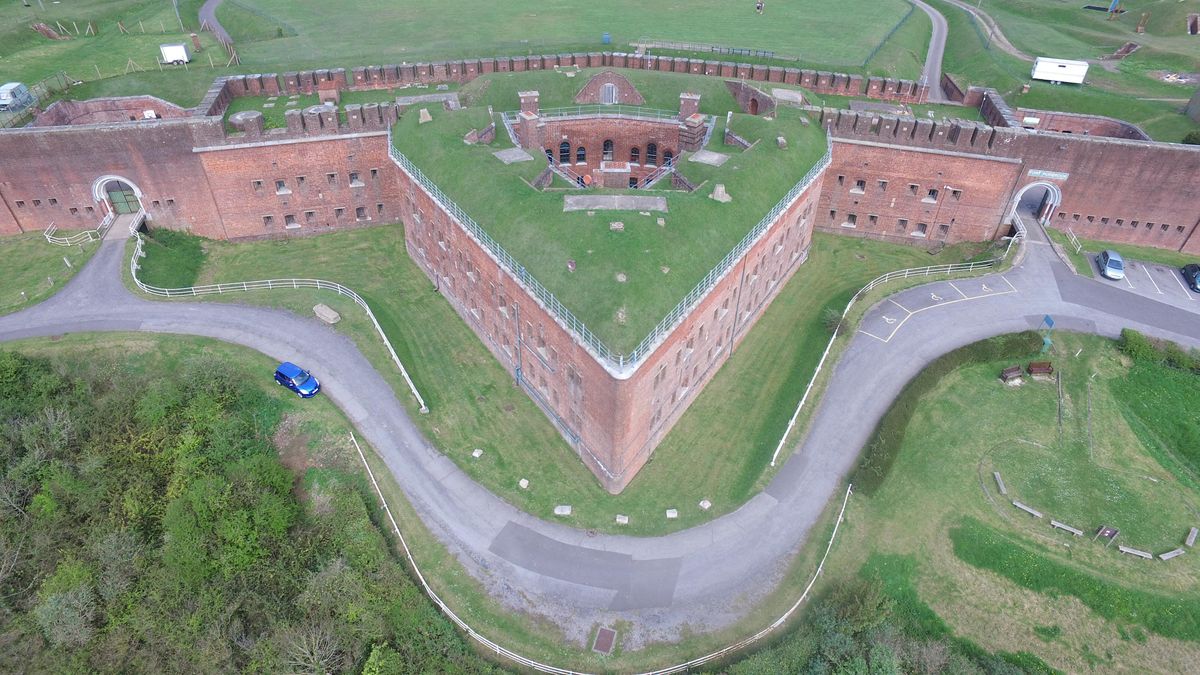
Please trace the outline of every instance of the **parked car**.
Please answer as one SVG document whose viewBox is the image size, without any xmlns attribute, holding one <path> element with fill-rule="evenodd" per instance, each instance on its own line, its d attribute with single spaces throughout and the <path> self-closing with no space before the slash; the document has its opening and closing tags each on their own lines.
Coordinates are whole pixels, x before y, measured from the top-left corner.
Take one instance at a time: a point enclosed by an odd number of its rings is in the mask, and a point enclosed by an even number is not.
<svg viewBox="0 0 1200 675">
<path fill-rule="evenodd" d="M 275 379 L 277 383 L 293 391 L 303 398 L 310 398 L 316 395 L 320 390 L 320 384 L 317 378 L 311 375 L 311 373 L 290 362 L 282 362 L 275 371 Z"/>
<path fill-rule="evenodd" d="M 1193 291 L 1200 292 L 1200 264 L 1192 263 L 1181 268 L 1181 272 L 1185 280 Z"/>
<path fill-rule="evenodd" d="M 1101 273 L 1106 278 L 1114 280 L 1122 280 L 1125 276 L 1123 259 L 1117 251 L 1109 250 L 1103 250 L 1097 257 L 1097 263 Z"/>
</svg>

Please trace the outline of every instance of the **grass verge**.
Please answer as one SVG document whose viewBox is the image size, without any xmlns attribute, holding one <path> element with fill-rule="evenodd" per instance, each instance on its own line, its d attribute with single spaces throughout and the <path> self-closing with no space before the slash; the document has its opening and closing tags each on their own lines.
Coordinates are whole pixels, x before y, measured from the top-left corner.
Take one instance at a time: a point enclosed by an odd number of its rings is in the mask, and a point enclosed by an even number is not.
<svg viewBox="0 0 1200 675">
<path fill-rule="evenodd" d="M 90 258 L 98 244 L 94 242 L 68 247 L 59 246 L 48 243 L 40 232 L 0 238 L 0 296 L 0 315 L 14 312 L 41 301 L 53 294 L 68 281 Z"/>
</svg>

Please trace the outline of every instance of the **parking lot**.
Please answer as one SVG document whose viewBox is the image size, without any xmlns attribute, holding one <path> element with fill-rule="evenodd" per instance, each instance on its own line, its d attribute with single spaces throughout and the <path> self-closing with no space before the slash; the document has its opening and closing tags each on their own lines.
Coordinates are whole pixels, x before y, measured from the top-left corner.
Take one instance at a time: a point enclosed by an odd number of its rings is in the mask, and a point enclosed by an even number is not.
<svg viewBox="0 0 1200 675">
<path fill-rule="evenodd" d="M 1092 277 L 1104 283 L 1117 285 L 1124 289 L 1157 301 L 1166 303 L 1196 312 L 1200 312 L 1200 293 L 1193 292 L 1187 287 L 1179 268 L 1160 264 L 1125 259 L 1125 280 L 1115 281 L 1101 277 L 1094 254 L 1087 254 L 1090 264 L 1090 270 Z"/>
<path fill-rule="evenodd" d="M 937 282 L 900 292 L 890 297 L 866 313 L 860 325 L 859 332 L 886 343 L 902 328 L 909 318 L 916 314 L 946 306 L 990 297 L 1017 293 L 1017 289 L 1002 275 L 990 275 L 983 277 Z"/>
</svg>

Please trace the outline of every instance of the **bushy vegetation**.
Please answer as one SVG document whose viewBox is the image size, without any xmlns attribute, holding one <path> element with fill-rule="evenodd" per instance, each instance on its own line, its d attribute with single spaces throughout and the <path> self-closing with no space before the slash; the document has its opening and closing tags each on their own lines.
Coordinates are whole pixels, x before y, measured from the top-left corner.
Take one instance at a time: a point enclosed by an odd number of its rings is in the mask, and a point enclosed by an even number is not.
<svg viewBox="0 0 1200 675">
<path fill-rule="evenodd" d="M 144 241 L 145 257 L 139 260 L 140 270 L 138 274 L 140 280 L 147 284 L 164 288 L 181 288 L 195 285 L 206 256 L 203 238 L 179 231 L 155 228 L 150 230 Z"/>
<path fill-rule="evenodd" d="M 913 557 L 874 554 L 858 576 L 838 583 L 816 602 L 803 622 L 792 632 L 773 645 L 732 666 L 728 671 L 737 675 L 752 675 L 772 673 L 861 673 L 882 674 L 901 673 L 1010 674 L 1055 672 L 1031 654 L 991 654 L 969 641 L 953 637 L 948 627 L 918 596 L 912 582 L 915 565 Z"/>
<path fill-rule="evenodd" d="M 368 517 L 375 503 L 353 476 L 329 470 L 311 470 L 302 485 L 303 502 L 293 492 L 293 474 L 280 463 L 271 440 L 285 404 L 246 382 L 245 374 L 205 361 L 183 362 L 167 377 L 109 363 L 76 362 L 70 371 L 56 369 L 48 361 L 0 351 L 0 565 L 0 670 L 7 672 L 192 672 L 196 670 L 276 672 L 372 672 L 480 672 L 491 668 L 475 658 L 392 557 L 384 538 Z"/>
<path fill-rule="evenodd" d="M 1041 552 L 1030 549 L 973 517 L 964 517 L 959 526 L 951 529 L 949 534 L 957 557 L 971 565 L 997 573 L 1028 589 L 1053 596 L 1063 594 L 1076 597 L 1093 611 L 1107 619 L 1120 623 L 1140 625 L 1163 637 L 1200 642 L 1200 602 L 1191 597 L 1167 596 L 1126 587 L 1057 561 Z"/>
<path fill-rule="evenodd" d="M 870 495 L 883 483 L 902 445 L 910 423 L 923 397 L 940 383 L 942 379 L 963 366 L 1008 358 L 1021 359 L 1035 353 L 1042 345 L 1042 338 L 1035 332 L 1028 331 L 1020 333 L 1000 336 L 971 344 L 941 356 L 905 386 L 890 409 L 881 420 L 866 447 L 859 464 L 853 472 L 851 480 L 857 492 Z"/>
</svg>

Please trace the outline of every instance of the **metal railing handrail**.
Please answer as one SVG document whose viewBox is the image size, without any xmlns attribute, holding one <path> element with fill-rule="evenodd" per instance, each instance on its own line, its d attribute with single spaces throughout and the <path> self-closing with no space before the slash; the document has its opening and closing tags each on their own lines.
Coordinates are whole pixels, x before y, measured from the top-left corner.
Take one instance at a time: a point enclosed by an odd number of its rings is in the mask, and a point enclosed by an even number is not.
<svg viewBox="0 0 1200 675">
<path fill-rule="evenodd" d="M 584 116 L 672 121 L 678 121 L 680 112 L 637 106 L 632 106 L 620 104 L 581 104 L 574 106 L 547 108 L 539 108 L 537 115 L 542 118 L 558 118 Z M 502 113 L 507 119 L 516 120 L 521 111 L 507 111 Z"/>
<path fill-rule="evenodd" d="M 1001 255 L 988 260 L 975 262 L 938 265 L 892 271 L 875 278 L 856 292 L 848 302 L 842 313 L 824 352 L 815 369 L 794 413 L 790 419 L 772 456 L 770 466 L 775 467 L 779 455 L 798 419 L 799 414 L 804 407 L 851 308 L 862 296 L 874 289 L 892 280 L 944 274 L 948 275 L 956 273 L 968 272 L 995 267 L 1008 258 L 1014 246 L 1025 240 L 1027 231 L 1019 216 L 1014 221 L 1017 233 L 1008 239 L 1008 243 Z"/>
<path fill-rule="evenodd" d="M 197 297 L 206 295 L 259 290 L 294 289 L 309 288 L 332 291 L 350 299 L 364 310 L 420 407 L 420 413 L 428 413 L 428 407 L 367 302 L 356 291 L 337 283 L 319 279 L 285 278 L 214 284 L 176 288 L 164 288 L 147 284 L 140 280 L 137 273 L 140 267 L 137 261 L 145 256 L 143 236 L 137 230 L 145 216 L 145 210 L 138 213 L 130 227 L 132 235 L 136 238 L 135 251 L 130 260 L 130 274 L 136 286 L 145 293 L 161 297 Z"/>
<path fill-rule="evenodd" d="M 786 211 L 829 165 L 832 151 L 832 138 L 826 134 L 826 149 L 823 155 L 808 171 L 743 238 L 650 332 L 629 354 L 615 353 L 509 253 L 477 222 L 441 190 L 439 186 L 395 146 L 389 129 L 389 153 L 394 162 L 422 189 L 473 239 L 488 253 L 564 328 L 573 333 L 577 340 L 609 371 L 619 375 L 637 366 L 678 322 L 682 321 L 690 309 L 701 301 L 742 255 L 768 231 L 782 213 Z"/>
<path fill-rule="evenodd" d="M 115 220 L 115 215 L 112 211 L 104 216 L 100 226 L 93 230 L 85 230 L 66 237 L 61 237 L 54 234 L 58 229 L 54 221 L 43 231 L 44 237 L 48 243 L 63 246 L 71 246 L 103 239 Z"/>
</svg>

